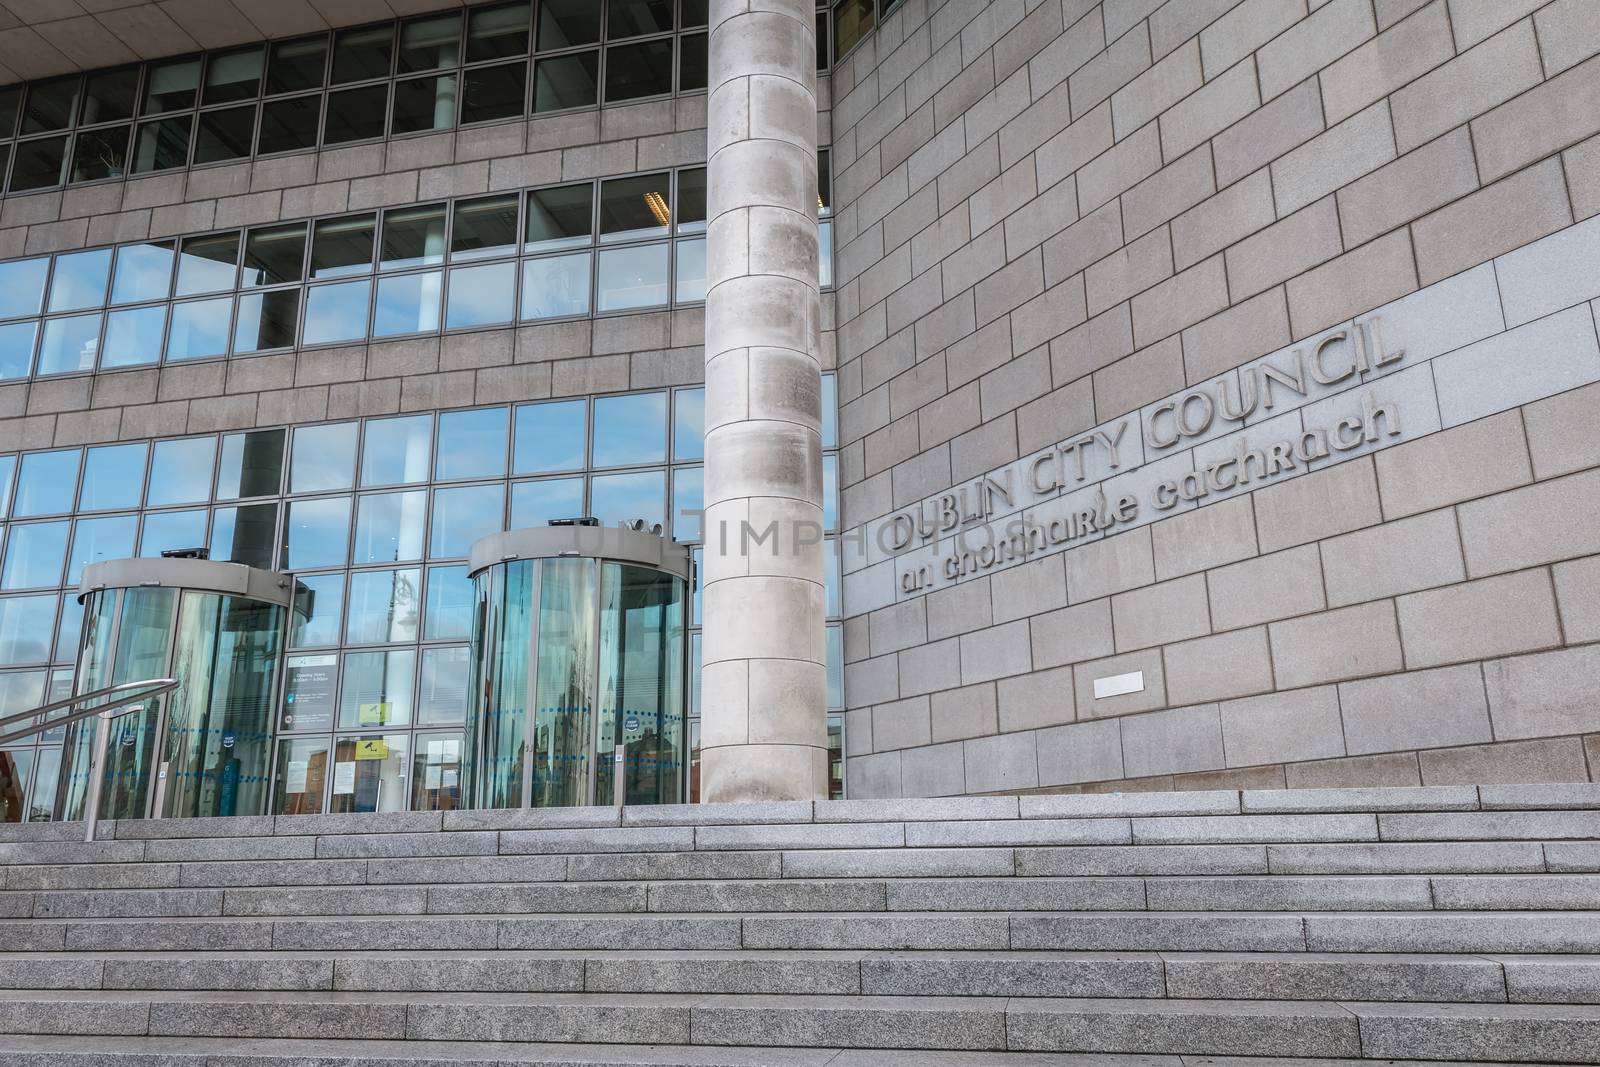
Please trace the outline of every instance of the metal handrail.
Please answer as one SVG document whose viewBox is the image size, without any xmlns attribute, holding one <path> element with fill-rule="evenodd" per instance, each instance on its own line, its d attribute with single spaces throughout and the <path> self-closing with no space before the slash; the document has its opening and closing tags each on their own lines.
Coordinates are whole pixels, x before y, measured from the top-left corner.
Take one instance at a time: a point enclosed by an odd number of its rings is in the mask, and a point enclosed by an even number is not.
<svg viewBox="0 0 1600 1067">
<path fill-rule="evenodd" d="M 112 719 L 142 709 L 144 701 L 177 689 L 178 679 L 165 678 L 122 683 L 51 702 L 25 711 L 0 718 L 0 729 L 14 722 L 40 717 L 41 721 L 16 731 L 0 735 L 0 744 L 31 737 L 49 730 L 92 717 L 98 717 L 91 753 L 88 794 L 85 813 L 85 843 L 93 842 L 95 838 L 104 769 L 105 753 Z M 119 696 L 131 692 L 138 692 L 131 702 L 116 700 L 53 719 L 42 719 L 50 711 L 105 697 Z"/>
</svg>

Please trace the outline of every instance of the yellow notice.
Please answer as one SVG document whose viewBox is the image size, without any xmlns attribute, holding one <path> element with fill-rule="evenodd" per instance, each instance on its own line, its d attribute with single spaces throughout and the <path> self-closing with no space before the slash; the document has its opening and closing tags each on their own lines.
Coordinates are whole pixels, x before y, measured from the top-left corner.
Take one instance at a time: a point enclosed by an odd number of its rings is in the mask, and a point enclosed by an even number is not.
<svg viewBox="0 0 1600 1067">
<path fill-rule="evenodd" d="M 386 725 L 390 720 L 391 703 L 387 702 L 363 703 L 358 706 L 359 720 L 360 725 Z"/>
<path fill-rule="evenodd" d="M 358 739 L 355 743 L 355 760 L 381 760 L 389 757 L 389 747 L 384 739 Z"/>
</svg>

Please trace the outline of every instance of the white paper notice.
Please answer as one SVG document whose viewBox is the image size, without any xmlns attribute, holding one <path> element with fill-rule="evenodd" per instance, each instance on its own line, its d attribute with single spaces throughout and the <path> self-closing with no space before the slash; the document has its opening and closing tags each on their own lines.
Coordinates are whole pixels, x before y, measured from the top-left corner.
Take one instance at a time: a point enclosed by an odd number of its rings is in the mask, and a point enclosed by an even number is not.
<svg viewBox="0 0 1600 1067">
<path fill-rule="evenodd" d="M 351 762 L 336 763 L 332 790 L 334 794 L 353 794 L 355 790 L 355 764 Z"/>
<path fill-rule="evenodd" d="M 306 792 L 309 761 L 289 761 L 287 768 L 285 792 L 292 794 Z"/>
</svg>

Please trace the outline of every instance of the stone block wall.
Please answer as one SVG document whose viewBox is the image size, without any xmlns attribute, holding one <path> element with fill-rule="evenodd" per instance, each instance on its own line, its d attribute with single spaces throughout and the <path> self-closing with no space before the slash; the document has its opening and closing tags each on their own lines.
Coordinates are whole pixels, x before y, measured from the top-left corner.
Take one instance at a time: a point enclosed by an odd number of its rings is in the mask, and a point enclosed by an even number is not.
<svg viewBox="0 0 1600 1067">
<path fill-rule="evenodd" d="M 1600 209 L 1600 6 L 1573 0 L 906 0 L 833 74 L 842 524 L 860 535 L 844 559 L 848 785 L 852 797 L 1252 785 L 1305 786 L 1600 779 L 1600 351 L 1592 302 L 1600 296 Z M 983 498 L 985 476 L 1015 492 L 986 524 L 1099 514 L 1095 530 L 947 578 L 940 564 L 961 550 L 952 528 L 904 544 L 884 531 Z M 1263 367 L 1308 367 L 1321 353 L 1368 369 L 1224 426 L 1221 419 L 1172 446 L 1164 438 L 1190 396 L 1262 384 Z M 1152 506 L 1163 484 L 1199 486 L 1222 457 L 1344 424 L 1364 432 L 1348 449 L 1312 451 L 1278 475 Z M 1058 487 L 1029 484 L 1034 472 L 1090 453 L 1090 470 Z M 1096 683 L 1137 673 L 1139 689 L 1096 694 Z M 1119 454 L 1086 442 L 1128 426 Z M 1103 518 L 1123 495 L 1140 503 L 1121 523 Z"/>
</svg>

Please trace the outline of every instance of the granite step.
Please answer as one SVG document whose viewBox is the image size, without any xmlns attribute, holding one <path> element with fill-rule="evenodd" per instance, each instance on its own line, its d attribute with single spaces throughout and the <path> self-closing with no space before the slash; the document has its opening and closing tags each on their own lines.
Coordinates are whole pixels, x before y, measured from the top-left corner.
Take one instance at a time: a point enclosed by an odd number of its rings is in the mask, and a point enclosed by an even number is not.
<svg viewBox="0 0 1600 1067">
<path fill-rule="evenodd" d="M 1479 956 L 1474 954 L 1021 952 L 727 950 L 610 952 L 532 951 L 410 952 L 0 953 L 0 988 L 180 991 L 234 990 L 414 992 L 594 992 L 855 994 L 919 996 L 1076 996 L 1232 999 L 1600 1003 L 1600 956 L 1564 955 Z"/>
<path fill-rule="evenodd" d="M 828 1048 L 1300 1057 L 1465 1059 L 1589 1063 L 1600 1042 L 1600 1006 L 1120 999 L 850 996 L 528 994 L 216 993 L 123 993 L 0 993 L 0 1033 L 49 1035 L 436 1041 L 485 1041 Z"/>
</svg>

